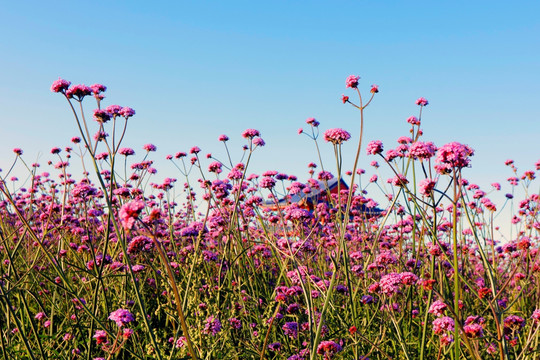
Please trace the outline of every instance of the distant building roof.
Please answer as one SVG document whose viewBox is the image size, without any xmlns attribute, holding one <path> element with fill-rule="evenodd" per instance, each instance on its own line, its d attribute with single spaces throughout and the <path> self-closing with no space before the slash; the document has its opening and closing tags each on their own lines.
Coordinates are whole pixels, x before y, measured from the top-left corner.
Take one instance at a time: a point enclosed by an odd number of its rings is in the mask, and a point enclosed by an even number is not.
<svg viewBox="0 0 540 360">
<path fill-rule="evenodd" d="M 311 190 L 308 194 L 301 191 L 296 194 L 291 194 L 277 200 L 277 205 L 275 199 L 272 199 L 264 201 L 263 206 L 272 208 L 286 206 L 293 203 L 304 205 L 311 210 L 316 203 L 327 202 L 327 191 L 333 194 L 337 193 L 338 189 L 338 178 L 333 178 L 327 181 L 319 181 L 312 179 L 306 184 Z M 378 208 L 368 208 L 363 204 L 360 210 L 365 214 L 373 216 L 378 215 L 383 211 Z M 347 190 L 350 188 L 341 177 L 341 180 L 339 188 L 341 190 Z"/>
</svg>

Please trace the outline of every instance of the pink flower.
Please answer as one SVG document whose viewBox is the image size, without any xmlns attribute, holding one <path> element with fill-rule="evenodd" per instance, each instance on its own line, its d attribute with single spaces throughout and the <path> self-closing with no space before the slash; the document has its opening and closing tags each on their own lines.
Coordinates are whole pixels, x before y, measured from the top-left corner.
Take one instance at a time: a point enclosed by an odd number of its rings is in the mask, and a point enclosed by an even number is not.
<svg viewBox="0 0 540 360">
<path fill-rule="evenodd" d="M 130 148 L 120 148 L 118 151 L 119 154 L 122 155 L 127 156 L 125 157 L 130 156 L 135 154 L 134 150 Z"/>
<path fill-rule="evenodd" d="M 124 107 L 119 111 L 119 115 L 120 115 L 127 119 L 135 115 L 135 110 L 129 107 Z"/>
<path fill-rule="evenodd" d="M 115 117 L 120 115 L 121 109 L 122 111 L 122 106 L 116 105 L 111 105 L 105 108 L 105 110 L 113 116 Z"/>
<path fill-rule="evenodd" d="M 443 302 L 440 300 L 436 300 L 438 301 L 433 302 L 428 311 L 428 313 L 433 314 L 439 317 L 443 316 L 444 314 L 444 312 L 447 307 L 447 305 Z"/>
<path fill-rule="evenodd" d="M 23 153 L 22 149 L 18 148 L 14 148 L 13 151 L 16 155 L 21 156 Z"/>
<path fill-rule="evenodd" d="M 128 323 L 133 321 L 135 320 L 133 314 L 132 314 L 127 310 L 123 309 L 119 309 L 117 310 L 112 312 L 108 318 L 110 320 L 116 321 L 115 322 L 118 327 L 122 327 Z"/>
<path fill-rule="evenodd" d="M 533 313 L 531 317 L 535 323 L 540 323 L 540 309 L 536 309 Z"/>
<path fill-rule="evenodd" d="M 339 128 L 334 128 L 336 129 L 329 129 L 324 132 L 324 137 L 325 141 L 333 143 L 335 145 L 337 144 L 341 144 L 345 141 L 349 140 L 351 136 L 348 132 L 344 130 Z"/>
<path fill-rule="evenodd" d="M 104 344 L 108 343 L 107 337 L 107 333 L 103 330 L 98 330 L 94 333 L 96 334 L 92 337 L 96 339 L 98 345 L 100 344 Z"/>
<path fill-rule="evenodd" d="M 417 117 L 413 116 L 410 116 L 407 120 L 407 122 L 413 125 L 420 125 L 420 122 Z"/>
<path fill-rule="evenodd" d="M 438 335 L 442 335 L 444 331 L 450 332 L 454 331 L 454 321 L 452 318 L 448 317 L 442 317 L 435 319 L 433 322 L 433 332 Z"/>
<path fill-rule="evenodd" d="M 409 183 L 408 182 L 408 181 L 404 175 L 400 174 L 399 174 L 392 178 L 391 181 L 392 185 L 397 186 L 404 186 Z"/>
<path fill-rule="evenodd" d="M 202 150 L 197 146 L 195 146 L 190 149 L 190 154 L 197 154 Z"/>
<path fill-rule="evenodd" d="M 342 347 L 340 345 L 333 341 L 321 341 L 317 348 L 317 354 L 322 355 L 324 355 L 324 359 L 326 360 L 330 359 L 337 353 L 341 351 L 342 351 Z"/>
<path fill-rule="evenodd" d="M 58 80 L 54 81 L 51 87 L 51 91 L 54 92 L 59 93 L 65 93 L 65 92 L 69 87 L 71 84 L 72 83 L 68 81 L 60 78 Z"/>
<path fill-rule="evenodd" d="M 371 88 L 370 92 L 374 94 L 379 92 L 379 86 L 377 85 L 372 85 Z"/>
<path fill-rule="evenodd" d="M 342 100 L 343 104 L 344 104 L 349 101 L 349 97 L 344 95 L 342 95 Z"/>
<path fill-rule="evenodd" d="M 128 328 L 124 328 L 122 332 L 122 338 L 126 340 L 130 338 L 134 332 L 133 330 Z"/>
<path fill-rule="evenodd" d="M 265 143 L 263 139 L 259 137 L 253 140 L 253 143 L 256 147 L 257 146 L 261 147 L 265 145 Z"/>
<path fill-rule="evenodd" d="M 111 116 L 112 115 L 105 110 L 101 109 L 95 109 L 93 115 L 94 120 L 100 123 L 104 123 L 110 120 Z"/>
<path fill-rule="evenodd" d="M 254 129 L 247 129 L 242 133 L 242 137 L 243 137 L 247 139 L 251 139 L 255 137 L 260 136 L 260 132 L 258 130 Z"/>
<path fill-rule="evenodd" d="M 92 89 L 89 87 L 83 84 L 79 84 L 72 87 L 68 89 L 65 93 L 68 98 L 74 98 L 78 101 L 82 101 L 84 97 L 92 94 Z"/>
<path fill-rule="evenodd" d="M 420 106 L 425 106 L 429 104 L 427 99 L 423 98 L 425 97 L 421 97 L 416 100 L 416 104 Z"/>
<path fill-rule="evenodd" d="M 107 88 L 104 85 L 100 84 L 94 84 L 90 86 L 90 87 L 92 91 L 95 95 L 99 95 L 100 93 L 105 92 Z"/>
<path fill-rule="evenodd" d="M 403 272 L 401 273 L 400 274 L 401 280 L 404 285 L 414 285 L 418 280 L 418 276 L 413 273 L 409 272 Z"/>
<path fill-rule="evenodd" d="M 123 226 L 126 229 L 131 229 L 135 223 L 138 217 L 145 206 L 144 202 L 136 200 L 131 202 L 124 204 L 121 208 L 119 212 L 119 216 Z"/>
<path fill-rule="evenodd" d="M 381 154 L 383 150 L 383 145 L 381 141 L 379 140 L 376 140 L 369 142 L 366 148 L 367 150 L 367 154 L 370 155 L 374 155 Z"/>
<path fill-rule="evenodd" d="M 359 79 L 360 79 L 360 76 L 351 75 L 346 78 L 346 88 L 357 88 Z"/>
<path fill-rule="evenodd" d="M 417 141 L 410 146 L 409 150 L 410 156 L 416 159 L 426 160 L 434 156 L 437 149 L 432 142 L 423 142 Z"/>
<path fill-rule="evenodd" d="M 154 152 L 158 149 L 157 148 L 155 145 L 151 144 L 145 144 L 142 148 L 148 152 Z"/>
<path fill-rule="evenodd" d="M 384 294 L 391 296 L 399 292 L 399 288 L 402 283 L 402 279 L 399 273 L 391 273 L 382 277 L 379 283 L 381 291 Z"/>
<path fill-rule="evenodd" d="M 214 162 L 213 162 L 209 165 L 208 170 L 209 172 L 213 172 L 217 174 L 221 173 L 222 171 L 222 166 L 221 162 L 217 161 Z"/>
<path fill-rule="evenodd" d="M 259 184 L 261 188 L 271 189 L 275 186 L 276 182 L 273 178 L 266 176 L 262 178 L 261 179 L 259 183 Z"/>
<path fill-rule="evenodd" d="M 427 197 L 431 196 L 431 194 L 436 184 L 436 180 L 430 179 L 425 179 L 421 181 L 420 181 L 418 186 L 420 194 L 421 194 Z"/>
<path fill-rule="evenodd" d="M 444 174 L 448 173 L 454 168 L 460 169 L 466 167 L 470 164 L 470 156 L 474 156 L 474 150 L 466 145 L 455 142 L 451 142 L 439 148 L 436 159 L 436 163 L 435 168 L 439 173 Z"/>
<path fill-rule="evenodd" d="M 225 142 L 229 140 L 229 137 L 226 135 L 223 134 L 219 136 L 218 139 L 220 141 L 221 141 Z"/>
<path fill-rule="evenodd" d="M 306 120 L 307 121 L 305 122 L 313 127 L 318 127 L 320 124 L 315 118 L 311 117 Z"/>
<path fill-rule="evenodd" d="M 318 179 L 321 181 L 326 181 L 330 180 L 335 177 L 334 176 L 333 174 L 327 171 L 321 171 L 318 175 Z"/>
</svg>

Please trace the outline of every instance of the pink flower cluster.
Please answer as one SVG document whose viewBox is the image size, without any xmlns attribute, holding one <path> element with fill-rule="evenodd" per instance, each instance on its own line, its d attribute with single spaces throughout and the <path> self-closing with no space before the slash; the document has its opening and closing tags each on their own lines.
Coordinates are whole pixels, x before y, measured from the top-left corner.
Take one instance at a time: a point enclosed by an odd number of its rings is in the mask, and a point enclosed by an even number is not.
<svg viewBox="0 0 540 360">
<path fill-rule="evenodd" d="M 349 88 L 357 88 L 360 77 L 360 76 L 351 75 L 346 78 L 346 87 Z"/>
<path fill-rule="evenodd" d="M 317 350 L 317 354 L 322 355 L 324 355 L 324 360 L 330 359 L 337 353 L 341 351 L 342 351 L 342 347 L 340 345 L 333 341 L 323 341 L 318 345 Z"/>
<path fill-rule="evenodd" d="M 453 168 L 458 169 L 466 167 L 470 164 L 470 156 L 474 156 L 474 150 L 468 146 L 457 142 L 451 142 L 439 148 L 436 158 L 436 163 L 435 168 L 438 172 L 442 174 L 446 174 L 450 172 Z"/>
<path fill-rule="evenodd" d="M 123 309 L 119 309 L 115 311 L 114 311 L 110 314 L 108 319 L 114 321 L 118 327 L 122 327 L 131 322 L 135 320 L 135 319 L 132 313 L 131 313 L 127 310 Z"/>
<path fill-rule="evenodd" d="M 332 129 L 329 129 L 324 132 L 324 137 L 325 141 L 333 143 L 334 145 L 338 144 L 342 144 L 345 141 L 349 140 L 351 136 L 348 132 L 340 128 L 336 128 Z"/>
<path fill-rule="evenodd" d="M 122 224 L 125 229 L 132 229 L 134 224 L 135 224 L 136 220 L 145 206 L 144 202 L 137 200 L 124 204 L 121 208 L 119 212 L 119 216 Z"/>
<path fill-rule="evenodd" d="M 445 332 L 450 332 L 454 331 L 454 321 L 452 318 L 448 317 L 441 317 L 436 319 L 435 319 L 432 324 L 433 324 L 433 332 L 438 335 L 442 335 Z"/>
<path fill-rule="evenodd" d="M 410 155 L 415 159 L 426 160 L 434 156 L 437 149 L 432 142 L 425 142 L 417 141 L 410 146 L 409 151 Z"/>
<path fill-rule="evenodd" d="M 375 140 L 370 142 L 369 142 L 366 148 L 367 150 L 367 154 L 370 155 L 374 155 L 381 154 L 383 150 L 383 143 L 379 140 Z"/>
<path fill-rule="evenodd" d="M 432 193 L 435 187 L 437 181 L 432 179 L 425 179 L 421 181 L 420 181 L 418 185 L 420 194 L 421 194 L 427 197 L 431 196 Z"/>
</svg>

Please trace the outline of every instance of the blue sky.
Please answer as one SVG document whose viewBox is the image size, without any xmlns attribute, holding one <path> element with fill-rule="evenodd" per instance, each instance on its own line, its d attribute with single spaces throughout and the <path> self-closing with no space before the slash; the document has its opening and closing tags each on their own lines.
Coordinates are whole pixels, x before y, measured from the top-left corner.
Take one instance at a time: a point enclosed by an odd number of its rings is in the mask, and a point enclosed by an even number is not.
<svg viewBox="0 0 540 360">
<path fill-rule="evenodd" d="M 398 137 L 407 134 L 406 118 L 417 113 L 416 99 L 421 96 L 431 101 L 423 116 L 424 137 L 439 146 L 451 141 L 467 143 L 477 151 L 468 177 L 483 185 L 504 180 L 511 175 L 503 163 L 508 157 L 516 160 L 521 171 L 530 168 L 539 157 L 540 115 L 538 104 L 540 97 L 540 3 L 532 1 L 511 3 L 500 1 L 407 2 L 403 1 L 274 1 L 270 2 L 236 1 L 177 1 L 51 2 L 5 2 L 0 13 L 0 67 L 0 124 L 4 138 L 0 145 L 2 169 L 10 165 L 13 147 L 22 147 L 28 160 L 36 158 L 41 150 L 43 164 L 52 146 L 66 146 L 77 130 L 64 99 L 49 91 L 50 84 L 60 76 L 75 83 L 104 83 L 108 88 L 104 105 L 117 104 L 134 107 L 138 114 L 131 120 L 126 143 L 142 155 L 141 145 L 151 142 L 159 147 L 154 159 L 163 159 L 166 154 L 187 150 L 194 144 L 222 159 L 224 152 L 216 137 L 225 132 L 231 139 L 232 152 L 240 155 L 241 133 L 246 127 L 259 129 L 267 144 L 256 156 L 253 172 L 275 169 L 295 174 L 301 179 L 307 176 L 306 164 L 317 159 L 312 143 L 295 132 L 309 116 L 321 121 L 321 130 L 340 126 L 352 132 L 354 140 L 345 145 L 346 159 L 351 164 L 360 125 L 357 112 L 340 102 L 346 76 L 354 73 L 362 77 L 360 87 L 367 93 L 371 84 L 378 84 L 381 91 L 367 110 L 365 141 L 380 139 L 390 148 Z M 159 176 L 180 176 L 162 160 L 158 164 Z M 331 145 L 322 143 L 328 165 L 332 160 Z M 371 159 L 363 155 L 361 166 L 365 168 Z M 87 111 L 95 108 L 89 101 Z"/>
</svg>

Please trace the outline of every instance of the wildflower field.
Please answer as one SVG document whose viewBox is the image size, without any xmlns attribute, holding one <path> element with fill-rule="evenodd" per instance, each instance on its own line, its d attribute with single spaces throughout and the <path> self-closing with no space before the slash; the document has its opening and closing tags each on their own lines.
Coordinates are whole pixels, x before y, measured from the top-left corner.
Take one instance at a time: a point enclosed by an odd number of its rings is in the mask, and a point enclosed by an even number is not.
<svg viewBox="0 0 540 360">
<path fill-rule="evenodd" d="M 138 126 L 133 108 L 104 104 L 105 85 L 74 85 L 60 78 L 50 88 L 74 115 L 73 130 L 79 132 L 68 147 L 51 149 L 49 164 L 27 163 L 21 148 L 14 149 L 14 160 L 0 174 L 0 303 L 1 359 L 286 359 L 290 360 L 339 359 L 540 359 L 540 328 L 539 185 L 534 182 L 540 167 L 540 161 L 523 171 L 508 159 L 508 178 L 483 190 L 467 177 L 467 168 L 473 166 L 474 144 L 434 144 L 424 139 L 421 124 L 429 100 L 418 98 L 418 114 L 407 119 L 411 131 L 398 139 L 394 147 L 376 140 L 363 144 L 364 110 L 379 94 L 376 84 L 361 93 L 358 75 L 346 78 L 347 95 L 341 98 L 361 132 L 357 136 L 338 128 L 319 132 L 319 121 L 310 117 L 298 133 L 312 140 L 316 163 L 307 164 L 305 173 L 292 175 L 270 169 L 262 174 L 251 174 L 250 165 L 265 142 L 257 129 L 247 129 L 242 135 L 246 143 L 240 155 L 228 150 L 226 134 L 219 137 L 224 146 L 223 157 L 203 156 L 199 147 L 167 156 L 179 176 L 154 183 L 153 155 L 157 147 L 151 143 L 136 151 L 128 147 L 130 126 Z M 341 155 L 343 142 L 358 142 L 354 163 L 345 163 Z M 27 187 L 20 187 L 11 173 L 15 165 L 28 169 Z M 336 163 L 322 164 L 320 151 L 334 151 Z M 513 229 L 511 239 L 501 237 L 496 220 Z M 506 203 L 497 205 L 489 196 L 507 189 Z M 70 162 L 83 162 L 84 173 L 69 174 Z M 381 179 L 378 170 L 384 168 L 393 174 L 391 179 Z M 503 207 L 512 211 L 509 219 L 497 218 Z M 378 202 L 370 193 L 389 189 Z M 372 170 L 360 170 L 359 163 Z"/>
</svg>

